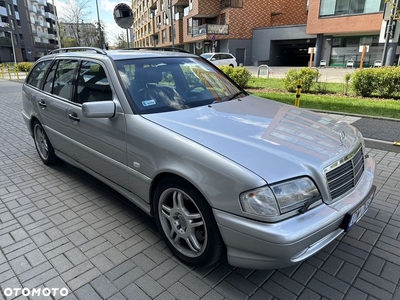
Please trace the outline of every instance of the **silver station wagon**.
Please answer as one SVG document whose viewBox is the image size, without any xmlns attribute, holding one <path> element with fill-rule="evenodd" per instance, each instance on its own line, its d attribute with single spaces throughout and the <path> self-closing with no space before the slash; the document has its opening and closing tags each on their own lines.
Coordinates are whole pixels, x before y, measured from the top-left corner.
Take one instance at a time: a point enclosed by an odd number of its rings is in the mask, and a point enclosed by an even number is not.
<svg viewBox="0 0 400 300">
<path fill-rule="evenodd" d="M 154 218 L 164 241 L 179 259 L 192 266 L 214 264 L 225 254 L 231 265 L 246 268 L 264 269 L 286 267 L 305 260 L 351 228 L 366 212 L 375 194 L 374 180 L 375 162 L 366 152 L 362 135 L 353 127 L 333 120 L 321 114 L 249 95 L 208 61 L 187 52 L 152 50 L 119 50 L 107 51 L 95 48 L 81 49 L 61 49 L 38 60 L 23 85 L 23 117 L 32 136 L 40 158 L 46 165 L 54 164 L 60 159 L 84 170 L 113 188 Z"/>
</svg>

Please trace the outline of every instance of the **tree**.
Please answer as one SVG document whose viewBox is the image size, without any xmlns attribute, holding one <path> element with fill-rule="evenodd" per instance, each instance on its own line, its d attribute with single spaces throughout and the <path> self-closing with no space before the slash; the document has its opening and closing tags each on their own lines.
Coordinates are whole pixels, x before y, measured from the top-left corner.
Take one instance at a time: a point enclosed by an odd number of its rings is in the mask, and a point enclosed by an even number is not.
<svg viewBox="0 0 400 300">
<path fill-rule="evenodd" d="M 104 48 L 103 47 L 107 49 L 108 47 L 108 38 L 105 29 L 106 29 L 106 25 L 101 20 L 99 25 L 99 23 L 98 21 L 93 22 L 95 23 L 97 35 L 97 42 L 95 46 L 100 48 Z M 100 37 L 100 33 L 101 35 L 101 40 Z M 99 26 L 100 25 L 100 29 Z"/>
<path fill-rule="evenodd" d="M 117 43 L 116 48 L 121 49 L 127 48 L 128 46 L 126 34 L 125 34 L 124 31 L 120 32 L 117 36 Z"/>
<path fill-rule="evenodd" d="M 75 39 L 77 46 L 81 46 L 82 42 L 82 38 L 84 37 L 84 33 L 80 31 L 83 29 L 81 28 L 84 23 L 87 19 L 90 14 L 90 0 L 69 0 L 68 4 L 63 8 L 63 16 L 60 18 L 61 22 L 70 24 L 69 28 L 71 36 L 67 35 L 69 39 L 71 37 Z M 59 33 L 62 40 L 65 36 L 60 35 L 62 32 Z M 63 44 L 64 48 L 67 45 Z"/>
</svg>

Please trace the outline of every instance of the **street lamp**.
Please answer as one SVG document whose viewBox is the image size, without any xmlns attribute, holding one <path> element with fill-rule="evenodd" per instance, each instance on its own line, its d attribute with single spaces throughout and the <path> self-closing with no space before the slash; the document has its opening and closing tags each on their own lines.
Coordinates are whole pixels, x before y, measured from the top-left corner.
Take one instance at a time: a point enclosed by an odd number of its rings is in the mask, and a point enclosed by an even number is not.
<svg viewBox="0 0 400 300">
<path fill-rule="evenodd" d="M 16 59 L 16 55 L 15 51 L 14 40 L 12 31 L 8 31 L 6 32 L 10 33 L 11 41 L 12 45 L 12 49 L 14 61 L 15 66 L 17 64 Z"/>
<path fill-rule="evenodd" d="M 102 49 L 106 48 L 103 46 L 103 36 L 101 28 L 100 17 L 99 15 L 98 0 L 96 0 L 97 15 L 98 19 L 99 35 L 100 41 L 100 45 Z"/>
</svg>

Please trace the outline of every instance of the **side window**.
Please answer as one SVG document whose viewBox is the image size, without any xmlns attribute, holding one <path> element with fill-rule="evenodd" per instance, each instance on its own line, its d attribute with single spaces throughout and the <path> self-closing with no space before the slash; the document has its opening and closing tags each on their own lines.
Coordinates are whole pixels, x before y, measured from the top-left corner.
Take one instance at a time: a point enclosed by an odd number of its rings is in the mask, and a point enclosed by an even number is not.
<svg viewBox="0 0 400 300">
<path fill-rule="evenodd" d="M 92 101 L 101 101 L 112 100 L 113 98 L 112 92 L 109 81 L 106 74 L 104 68 L 100 64 L 93 62 L 87 61 L 83 61 L 81 65 L 78 78 L 77 91 L 77 97 L 76 102 L 81 103 Z"/>
<path fill-rule="evenodd" d="M 221 59 L 221 55 L 219 54 L 215 54 L 213 57 L 214 60 L 220 60 Z"/>
<path fill-rule="evenodd" d="M 49 60 L 38 63 L 34 68 L 33 68 L 27 80 L 27 84 L 30 85 L 40 88 L 41 83 L 46 72 L 52 62 L 52 60 Z"/>
<path fill-rule="evenodd" d="M 56 62 L 53 66 L 49 72 L 44 84 L 43 90 L 47 92 L 52 93 L 53 87 L 53 83 L 57 66 L 58 62 Z"/>
<path fill-rule="evenodd" d="M 52 92 L 53 94 L 61 97 L 68 100 L 71 100 L 73 91 L 74 83 L 74 77 L 78 62 L 79 61 L 73 60 L 60 60 L 54 76 L 54 82 Z"/>
</svg>

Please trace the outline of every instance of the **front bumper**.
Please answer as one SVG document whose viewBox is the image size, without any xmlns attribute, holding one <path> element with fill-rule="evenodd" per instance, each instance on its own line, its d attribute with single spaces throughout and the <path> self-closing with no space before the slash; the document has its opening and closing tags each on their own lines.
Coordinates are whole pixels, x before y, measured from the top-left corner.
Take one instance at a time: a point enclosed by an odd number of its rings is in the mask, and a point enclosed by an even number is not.
<svg viewBox="0 0 400 300">
<path fill-rule="evenodd" d="M 373 184 L 375 169 L 375 161 L 368 157 L 365 161 L 365 171 L 357 186 L 353 191 L 331 205 L 322 204 L 304 213 L 277 223 L 266 223 L 252 220 L 214 209 L 214 214 L 223 239 L 227 248 L 228 262 L 234 266 L 251 269 L 273 269 L 287 267 L 302 261 L 313 255 L 345 232 L 342 225 L 347 213 L 352 212 L 364 202 L 371 202 L 376 188 Z"/>
</svg>

